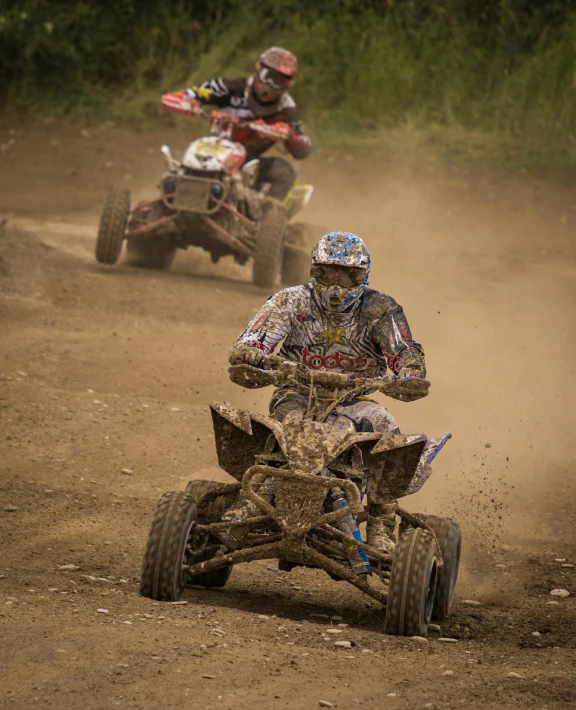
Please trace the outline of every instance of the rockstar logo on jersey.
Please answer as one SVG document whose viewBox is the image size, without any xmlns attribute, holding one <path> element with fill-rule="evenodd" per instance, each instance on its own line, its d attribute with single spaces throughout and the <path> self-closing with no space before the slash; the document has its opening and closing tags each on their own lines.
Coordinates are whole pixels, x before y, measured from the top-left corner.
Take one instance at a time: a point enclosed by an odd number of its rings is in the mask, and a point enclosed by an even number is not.
<svg viewBox="0 0 576 710">
<path fill-rule="evenodd" d="M 327 348 L 335 344 L 344 344 L 344 340 L 342 338 L 342 334 L 345 328 L 338 328 L 334 326 L 329 325 L 325 332 L 317 333 L 321 338 L 326 341 Z"/>
<path fill-rule="evenodd" d="M 198 97 L 203 99 L 207 101 L 211 98 L 214 93 L 213 88 L 201 87 L 194 87 L 193 90 Z"/>
</svg>

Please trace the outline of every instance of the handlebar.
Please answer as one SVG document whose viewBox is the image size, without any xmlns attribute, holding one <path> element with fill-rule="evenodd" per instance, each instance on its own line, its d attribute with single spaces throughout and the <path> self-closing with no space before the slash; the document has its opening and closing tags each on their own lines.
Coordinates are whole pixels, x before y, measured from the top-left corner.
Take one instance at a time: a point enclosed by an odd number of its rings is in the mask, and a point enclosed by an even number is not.
<svg viewBox="0 0 576 710">
<path fill-rule="evenodd" d="M 256 122 L 241 120 L 236 116 L 225 111 L 213 110 L 209 112 L 192 97 L 184 92 L 166 93 L 162 98 L 162 103 L 168 110 L 189 115 L 194 115 L 210 124 L 210 130 L 212 134 L 228 139 L 233 138 L 234 131 L 243 128 L 249 128 L 263 137 L 273 137 L 274 132 L 267 124 L 261 125 Z M 282 139 L 282 135 L 277 138 Z"/>
<path fill-rule="evenodd" d="M 299 385 L 309 389 L 318 387 L 338 391 L 347 391 L 349 395 L 370 393 L 378 391 L 392 398 L 410 400 L 426 396 L 431 382 L 422 378 L 407 378 L 399 379 L 387 377 L 364 377 L 335 372 L 311 370 L 300 364 L 285 360 L 277 356 L 266 356 L 263 363 L 264 369 L 256 368 L 249 365 L 234 365 L 229 368 L 230 378 L 233 382 L 247 388 L 254 389 L 272 385 L 278 387 Z"/>
</svg>

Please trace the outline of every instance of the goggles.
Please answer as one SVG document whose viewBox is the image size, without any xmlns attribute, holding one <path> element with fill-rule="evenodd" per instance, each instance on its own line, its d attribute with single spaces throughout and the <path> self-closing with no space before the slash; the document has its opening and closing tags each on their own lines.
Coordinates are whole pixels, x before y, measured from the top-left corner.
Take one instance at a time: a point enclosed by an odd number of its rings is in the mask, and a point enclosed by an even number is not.
<svg viewBox="0 0 576 710">
<path fill-rule="evenodd" d="M 278 90 L 285 90 L 290 86 L 293 80 L 293 77 L 287 76 L 276 70 L 269 67 L 263 66 L 258 73 L 259 79 L 264 83 Z"/>
<path fill-rule="evenodd" d="M 366 272 L 362 269 L 333 265 L 324 265 L 320 264 L 311 266 L 311 276 L 324 286 L 331 286 L 337 284 L 344 288 L 352 289 L 359 286 L 364 283 L 366 276 Z"/>
</svg>

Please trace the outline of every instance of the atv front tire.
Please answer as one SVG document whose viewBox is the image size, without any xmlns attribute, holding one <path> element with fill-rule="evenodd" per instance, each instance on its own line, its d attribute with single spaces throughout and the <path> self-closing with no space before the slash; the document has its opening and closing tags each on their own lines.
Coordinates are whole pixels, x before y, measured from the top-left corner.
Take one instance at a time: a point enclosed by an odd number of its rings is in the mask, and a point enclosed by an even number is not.
<svg viewBox="0 0 576 710">
<path fill-rule="evenodd" d="M 116 263 L 120 255 L 127 223 L 130 212 L 130 191 L 123 188 L 111 188 L 106 198 L 100 220 L 95 253 L 98 262 L 111 265 Z"/>
<path fill-rule="evenodd" d="M 159 601 L 179 601 L 182 595 L 188 575 L 182 568 L 186 558 L 186 548 L 191 528 L 197 522 L 197 508 L 194 499 L 182 492 L 171 492 L 163 495 L 158 504 L 151 524 L 145 549 L 141 575 L 140 595 Z"/>
<path fill-rule="evenodd" d="M 160 270 L 166 270 L 170 268 L 174 260 L 176 253 L 176 248 L 173 243 L 172 240 L 160 237 L 127 239 L 127 263 L 133 266 L 144 268 Z"/>
<path fill-rule="evenodd" d="M 390 576 L 389 591 L 386 610 L 385 633 L 392 635 L 409 636 L 426 636 L 431 619 L 437 580 L 437 553 L 435 540 L 429 531 L 419 528 L 410 528 L 402 535 L 396 547 Z"/>
<path fill-rule="evenodd" d="M 273 287 L 280 278 L 287 224 L 286 213 L 281 205 L 270 202 L 264 206 L 263 214 L 256 239 L 256 245 L 253 266 L 253 283 L 257 286 L 268 289 Z"/>
<path fill-rule="evenodd" d="M 432 529 L 437 538 L 443 558 L 443 565 L 439 570 L 432 617 L 433 621 L 443 621 L 447 616 L 451 607 L 457 582 L 461 552 L 461 533 L 459 525 L 449 518 L 428 515 L 423 517 L 424 522 Z"/>
</svg>

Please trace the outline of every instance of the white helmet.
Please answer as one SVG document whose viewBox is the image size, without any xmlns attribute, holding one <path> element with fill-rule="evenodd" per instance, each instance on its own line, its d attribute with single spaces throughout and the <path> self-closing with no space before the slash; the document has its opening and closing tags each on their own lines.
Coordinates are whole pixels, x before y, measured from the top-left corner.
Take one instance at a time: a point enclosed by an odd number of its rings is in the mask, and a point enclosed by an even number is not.
<svg viewBox="0 0 576 710">
<path fill-rule="evenodd" d="M 330 311 L 337 312 L 343 312 L 361 297 L 367 285 L 371 262 L 369 252 L 363 240 L 349 232 L 331 232 L 321 238 L 312 252 L 310 276 L 313 288 L 323 307 Z"/>
</svg>

